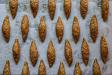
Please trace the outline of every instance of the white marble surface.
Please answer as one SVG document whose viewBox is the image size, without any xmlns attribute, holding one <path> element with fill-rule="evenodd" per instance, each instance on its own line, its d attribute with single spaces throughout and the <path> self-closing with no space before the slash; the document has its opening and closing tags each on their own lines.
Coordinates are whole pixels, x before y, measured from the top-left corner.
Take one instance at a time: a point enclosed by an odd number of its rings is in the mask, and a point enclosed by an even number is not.
<svg viewBox="0 0 112 75">
<path fill-rule="evenodd" d="M 60 62 L 64 62 L 66 73 L 68 75 L 73 75 L 74 68 L 76 63 L 79 62 L 84 75 L 92 75 L 92 66 L 94 58 L 97 58 L 100 65 L 101 71 L 102 71 L 102 75 L 112 75 L 112 39 L 112 1 L 110 0 L 109 0 L 110 6 L 109 18 L 107 22 L 104 23 L 102 20 L 101 15 L 100 0 L 89 0 L 89 9 L 88 14 L 85 20 L 82 19 L 80 15 L 80 8 L 79 10 L 80 4 L 80 0 L 72 0 L 72 10 L 71 15 L 69 20 L 67 21 L 64 15 L 63 6 L 63 1 L 65 0 L 56 0 L 56 13 L 54 19 L 54 21 L 51 21 L 48 14 L 47 3 L 48 5 L 48 0 L 39 0 L 39 11 L 37 17 L 34 19 L 31 12 L 29 2 L 29 0 L 19 0 L 19 5 L 17 15 L 14 21 L 12 18 L 10 14 L 8 2 L 10 0 L 6 0 L 2 3 L 3 0 L 0 0 L 1 1 L 0 6 L 0 74 L 4 73 L 3 72 L 4 65 L 6 61 L 6 60 L 10 60 L 11 69 L 11 73 L 14 74 L 21 74 L 22 68 L 25 60 L 28 61 L 31 75 L 34 75 L 38 73 L 38 67 L 41 59 L 43 59 L 45 63 L 47 71 L 47 75 L 56 75 L 57 73 Z M 94 15 L 94 13 L 97 17 L 99 26 L 99 34 L 97 40 L 98 41 L 94 44 L 93 44 L 89 34 L 89 26 L 92 15 Z M 106 37 L 108 42 L 109 52 L 108 62 L 104 65 L 102 62 L 100 55 L 100 42 L 101 36 L 104 34 Z M 3 22 L 3 20 L 6 15 L 8 15 L 10 19 L 11 27 L 11 36 L 10 40 L 8 44 L 4 41 L 4 39 L 2 35 L 1 27 Z M 27 40 L 25 43 L 22 42 L 21 31 L 20 29 L 22 17 L 24 15 L 27 14 L 29 18 L 30 24 L 30 29 Z M 49 68 L 47 58 L 46 52 L 47 50 L 48 44 L 50 40 L 53 40 L 56 52 L 56 59 L 55 63 L 52 68 Z M 35 40 L 38 50 L 40 56 L 39 57 L 39 61 L 38 59 L 37 64 L 34 68 L 31 64 L 29 57 L 29 48 L 32 40 Z M 87 41 L 89 45 L 90 50 L 89 63 L 87 67 L 86 68 L 83 62 L 82 63 L 81 50 L 81 46 L 83 37 L 86 38 Z M 73 54 L 74 58 L 73 63 L 71 67 L 68 67 L 64 55 L 64 44 L 66 39 L 68 39 L 70 42 L 73 50 Z M 80 40 L 79 40 L 78 44 L 75 44 L 73 39 L 72 36 L 71 30 L 74 16 L 77 16 L 78 18 L 81 30 Z M 45 16 L 45 20 L 47 25 L 47 35 L 46 39 L 44 43 L 41 43 L 39 38 L 38 35 L 37 28 L 40 22 L 40 18 L 41 16 Z M 59 16 L 61 16 L 63 21 L 64 27 L 64 35 L 63 40 L 61 44 L 58 43 L 55 32 L 55 28 L 58 17 Z M 17 36 L 18 38 L 20 43 L 21 49 L 21 56 L 18 65 L 15 65 L 15 63 L 12 54 L 12 48 L 14 41 Z"/>
</svg>

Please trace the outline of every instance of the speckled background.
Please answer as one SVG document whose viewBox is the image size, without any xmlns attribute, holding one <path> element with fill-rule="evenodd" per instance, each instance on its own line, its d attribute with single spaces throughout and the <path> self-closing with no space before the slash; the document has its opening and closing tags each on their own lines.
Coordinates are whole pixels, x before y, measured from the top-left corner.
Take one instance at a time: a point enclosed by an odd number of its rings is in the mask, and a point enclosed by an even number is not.
<svg viewBox="0 0 112 75">
<path fill-rule="evenodd" d="M 19 0 L 19 3 L 17 15 L 15 19 L 13 21 L 12 19 L 9 8 L 8 1 L 10 0 L 0 0 L 0 74 L 4 73 L 3 72 L 4 65 L 6 61 L 6 60 L 10 60 L 11 72 L 13 74 L 21 74 L 22 69 L 24 62 L 24 61 L 28 61 L 30 70 L 30 74 L 33 75 L 38 73 L 38 67 L 41 59 L 43 59 L 45 63 L 47 71 L 47 75 L 56 75 L 57 73 L 60 62 L 64 62 L 65 70 L 67 75 L 73 75 L 74 69 L 76 63 L 79 62 L 84 75 L 92 75 L 92 66 L 94 58 L 97 58 L 100 65 L 101 71 L 102 71 L 102 75 L 112 75 L 112 39 L 112 0 L 109 0 L 110 8 L 108 21 L 104 23 L 101 17 L 101 0 L 89 0 L 89 10 L 87 16 L 85 20 L 83 20 L 80 14 L 80 0 L 72 0 L 72 10 L 71 15 L 69 20 L 67 21 L 64 15 L 63 2 L 65 0 L 56 0 L 56 13 L 53 21 L 51 21 L 49 16 L 48 13 L 48 0 L 39 0 L 39 11 L 37 17 L 34 19 L 31 12 L 29 2 L 29 0 Z M 89 32 L 89 26 L 91 18 L 94 15 L 96 15 L 98 20 L 99 32 L 98 39 L 97 37 L 97 41 L 94 45 L 92 42 Z M 100 55 L 100 42 L 101 36 L 104 34 L 106 36 L 108 43 L 109 51 L 108 62 L 104 65 L 102 62 Z M 27 15 L 28 15 L 30 23 L 30 28 L 27 40 L 24 44 L 22 41 L 21 32 L 20 28 L 21 24 L 22 16 L 26 14 Z M 9 43 L 6 43 L 4 40 L 1 29 L 3 21 L 3 20 L 6 15 L 8 15 L 10 19 L 11 31 L 11 37 Z M 51 39 L 53 41 L 56 52 L 56 60 L 52 68 L 49 68 L 47 58 L 46 52 L 47 50 L 48 44 Z M 39 54 L 39 61 L 38 59 L 37 64 L 34 68 L 31 64 L 29 57 L 29 48 L 32 40 L 35 40 Z M 84 39 L 85 37 L 89 45 L 90 51 L 89 63 L 87 67 L 86 68 L 83 62 L 82 63 L 81 50 L 81 46 L 83 37 Z M 70 41 L 73 51 L 73 63 L 71 67 L 68 67 L 68 65 L 66 62 L 64 55 L 64 44 L 66 39 L 67 39 Z M 38 34 L 37 29 L 40 22 L 40 17 L 43 16 L 44 16 L 47 26 L 47 35 L 46 39 L 44 43 L 41 43 Z M 72 25 L 74 16 L 77 16 L 78 18 L 81 30 L 81 33 L 80 38 L 78 44 L 75 44 L 72 35 Z M 56 37 L 55 28 L 58 17 L 59 15 L 60 17 L 61 15 L 64 26 L 64 35 L 63 40 L 61 44 L 59 44 L 57 39 Z M 15 64 L 12 54 L 12 48 L 14 41 L 16 37 L 19 39 L 21 50 L 21 56 L 18 65 Z"/>
</svg>

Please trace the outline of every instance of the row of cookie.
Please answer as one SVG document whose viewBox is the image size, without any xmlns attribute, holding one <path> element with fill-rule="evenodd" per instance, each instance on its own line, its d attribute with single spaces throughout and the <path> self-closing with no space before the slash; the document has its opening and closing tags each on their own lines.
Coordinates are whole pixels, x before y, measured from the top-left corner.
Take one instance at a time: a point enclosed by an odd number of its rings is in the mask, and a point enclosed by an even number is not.
<svg viewBox="0 0 112 75">
<path fill-rule="evenodd" d="M 102 74 L 100 68 L 100 66 L 97 60 L 98 59 L 94 59 L 93 66 L 93 74 L 91 75 L 101 75 Z M 47 70 L 43 60 L 40 60 L 40 63 L 38 69 L 38 75 L 47 75 Z M 9 60 L 7 60 L 4 67 L 3 71 L 3 75 L 11 75 L 11 71 L 10 64 Z M 22 69 L 22 73 L 20 74 L 25 75 L 30 75 L 30 70 L 27 62 L 25 61 Z M 83 72 L 82 71 L 79 63 L 78 62 L 75 66 L 74 70 L 73 75 L 83 75 Z M 66 75 L 66 70 L 62 61 L 59 66 L 59 68 L 57 74 L 58 75 Z M 51 73 L 52 73 L 52 72 L 51 71 Z M 19 74 L 19 73 L 18 72 L 18 74 Z"/>
<path fill-rule="evenodd" d="M 108 19 L 109 9 L 109 1 L 107 0 L 103 0 L 101 1 L 102 5 L 102 14 L 101 12 L 103 20 L 106 21 Z M 55 0 L 48 0 L 48 7 L 49 13 L 51 20 L 53 20 L 55 15 L 56 8 L 56 4 Z M 83 18 L 84 20 L 88 12 L 88 0 L 81 0 L 80 3 L 80 12 Z M 17 12 L 18 6 L 18 0 L 10 0 L 9 4 L 11 12 L 13 19 L 15 18 Z M 37 0 L 30 0 L 30 5 L 34 18 L 35 18 L 38 12 L 39 6 L 39 1 Z M 71 0 L 64 0 L 64 11 L 67 19 L 69 19 L 69 17 L 71 13 L 71 3 L 72 5 Z"/>
<path fill-rule="evenodd" d="M 104 64 L 107 62 L 108 58 L 108 45 L 105 37 L 103 35 L 100 42 L 100 50 L 101 58 Z M 56 57 L 56 53 L 55 48 L 52 41 L 50 41 L 48 47 L 47 52 L 47 56 L 49 67 L 51 68 L 55 62 Z M 89 46 L 86 40 L 84 39 L 83 38 L 81 49 L 82 59 L 85 65 L 87 66 L 89 61 L 90 51 Z M 71 66 L 73 62 L 73 53 L 71 45 L 69 41 L 67 39 L 65 42 L 64 54 L 66 61 L 67 62 L 69 66 Z M 33 66 L 35 66 L 38 60 L 39 56 L 38 49 L 37 49 L 35 41 L 32 41 L 30 48 L 30 52 L 29 53 L 31 62 Z M 15 39 L 15 41 L 13 45 L 12 51 L 14 60 L 17 65 L 20 59 L 20 50 L 21 52 L 20 48 L 21 49 L 19 44 L 19 40 L 17 39 Z"/>
<path fill-rule="evenodd" d="M 98 22 L 96 16 L 94 16 L 96 15 L 92 16 L 90 23 L 90 28 L 89 26 L 90 30 L 90 35 L 94 43 L 95 43 L 98 35 Z M 27 15 L 24 15 L 21 23 L 21 30 L 22 36 L 24 43 L 26 41 L 29 30 L 29 20 Z M 8 41 L 9 43 L 10 35 L 10 28 L 11 30 L 10 25 L 9 17 L 7 15 L 4 20 L 2 25 L 2 29 L 3 35 L 7 43 Z M 80 26 L 78 20 L 78 19 L 75 15 L 72 27 L 72 33 L 75 43 L 77 43 L 80 37 Z M 45 38 L 46 38 L 47 30 L 47 26 L 45 22 L 44 17 L 41 17 L 39 26 L 38 27 L 39 36 L 41 41 L 44 42 Z M 56 35 L 58 39 L 58 40 L 60 44 L 63 38 L 64 32 L 64 27 L 61 17 L 59 17 L 57 21 L 56 28 L 55 27 L 56 32 Z"/>
</svg>

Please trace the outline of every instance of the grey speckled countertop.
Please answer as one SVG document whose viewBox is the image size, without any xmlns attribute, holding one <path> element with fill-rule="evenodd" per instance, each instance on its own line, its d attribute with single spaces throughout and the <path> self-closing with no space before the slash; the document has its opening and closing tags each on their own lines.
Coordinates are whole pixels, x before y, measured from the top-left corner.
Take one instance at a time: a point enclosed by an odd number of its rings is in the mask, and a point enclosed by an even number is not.
<svg viewBox="0 0 112 75">
<path fill-rule="evenodd" d="M 12 18 L 10 14 L 8 2 L 10 0 L 0 0 L 1 4 L 0 2 L 0 74 L 4 73 L 3 72 L 4 65 L 7 59 L 10 60 L 11 69 L 11 73 L 14 74 L 21 74 L 22 68 L 25 60 L 28 61 L 31 75 L 39 73 L 38 72 L 38 67 L 41 59 L 43 59 L 45 63 L 47 71 L 47 75 L 56 75 L 57 73 L 60 62 L 64 62 L 66 73 L 68 75 L 73 75 L 74 69 L 76 63 L 79 62 L 84 75 L 92 75 L 92 66 L 94 58 L 97 58 L 100 65 L 101 71 L 102 71 L 102 75 L 112 75 L 112 32 L 112 0 L 109 0 L 110 8 L 109 17 L 108 21 L 104 23 L 101 17 L 101 13 L 100 2 L 102 0 L 89 0 L 89 10 L 87 16 L 85 20 L 82 19 L 80 13 L 80 0 L 72 0 L 72 10 L 71 15 L 69 20 L 67 21 L 64 15 L 63 2 L 65 0 L 56 0 L 56 13 L 53 21 L 50 20 L 48 13 L 47 4 L 48 4 L 48 0 L 39 0 L 39 11 L 37 17 L 34 19 L 31 12 L 29 2 L 29 0 L 19 0 L 19 5 L 17 15 L 14 21 Z M 92 42 L 89 32 L 89 26 L 92 15 L 96 15 L 98 20 L 99 28 L 99 34 L 97 40 L 97 41 L 94 45 Z M 104 65 L 102 62 L 100 55 L 100 42 L 101 36 L 104 34 L 106 37 L 108 42 L 109 52 L 108 62 Z M 2 35 L 1 27 L 3 22 L 3 20 L 6 15 L 8 15 L 10 19 L 11 27 L 11 37 L 9 43 L 5 43 L 4 39 Z M 30 23 L 30 28 L 27 40 L 25 43 L 22 42 L 21 31 L 20 29 L 22 16 L 26 14 L 27 15 L 28 15 Z M 56 51 L 56 59 L 55 63 L 52 68 L 50 68 L 48 67 L 48 63 L 46 55 L 48 44 L 50 40 L 54 40 L 53 41 Z M 31 64 L 29 57 L 29 48 L 32 40 L 35 40 L 39 54 L 40 56 L 36 66 L 34 68 Z M 90 51 L 89 63 L 87 67 L 86 68 L 83 62 L 82 63 L 81 50 L 81 46 L 83 37 L 86 38 L 87 41 L 89 45 Z M 64 44 L 66 39 L 68 39 L 70 42 L 73 50 L 73 54 L 74 58 L 73 63 L 71 67 L 68 67 L 64 55 Z M 81 35 L 78 44 L 75 44 L 73 39 L 72 36 L 71 30 L 74 16 L 77 16 L 78 18 L 81 30 Z M 40 17 L 43 16 L 44 16 L 47 26 L 47 35 L 46 39 L 44 43 L 41 43 L 39 38 L 38 35 L 37 28 L 40 22 Z M 58 40 L 57 40 L 55 32 L 55 28 L 58 17 L 59 15 L 60 17 L 61 15 L 65 30 L 64 31 L 64 36 L 63 40 L 61 44 L 58 44 Z M 15 65 L 15 63 L 12 54 L 12 48 L 14 41 L 17 36 L 18 38 L 20 43 L 21 51 L 21 56 L 18 65 Z"/>
</svg>

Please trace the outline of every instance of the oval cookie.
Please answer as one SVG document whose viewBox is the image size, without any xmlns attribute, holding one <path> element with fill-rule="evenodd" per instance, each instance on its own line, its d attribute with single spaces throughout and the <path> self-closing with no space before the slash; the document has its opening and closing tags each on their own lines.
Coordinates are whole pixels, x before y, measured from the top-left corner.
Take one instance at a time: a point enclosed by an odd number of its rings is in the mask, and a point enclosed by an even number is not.
<svg viewBox="0 0 112 75">
<path fill-rule="evenodd" d="M 38 71 L 38 75 L 46 75 L 46 68 L 43 60 L 41 60 L 40 63 Z"/>
<path fill-rule="evenodd" d="M 20 75 L 30 75 L 30 72 L 29 67 L 27 62 L 25 60 L 22 70 L 22 74 Z"/>
<path fill-rule="evenodd" d="M 8 43 L 10 39 L 10 31 L 11 31 L 9 18 L 7 15 L 4 19 L 2 26 L 2 32 L 6 42 Z"/>
<path fill-rule="evenodd" d="M 75 15 L 72 28 L 72 33 L 75 43 L 77 43 L 79 39 L 80 35 L 80 28 L 78 20 L 78 19 Z"/>
<path fill-rule="evenodd" d="M 74 75 L 82 75 L 82 70 L 81 72 L 80 64 L 78 62 L 75 66 Z"/>
<path fill-rule="evenodd" d="M 81 0 L 80 3 L 80 12 L 83 19 L 85 19 L 86 16 L 88 11 L 88 0 Z"/>
<path fill-rule="evenodd" d="M 3 73 L 3 75 L 11 75 L 10 67 L 10 63 L 9 60 L 6 60 L 6 62 L 4 66 Z"/>
<path fill-rule="evenodd" d="M 100 43 L 101 45 L 100 44 L 101 50 L 101 56 L 103 63 L 106 63 L 108 56 L 108 46 L 106 38 L 103 36 L 102 35 Z"/>
<path fill-rule="evenodd" d="M 83 61 L 86 66 L 88 65 L 89 57 L 89 46 L 85 39 L 83 39 L 82 45 L 81 50 L 82 48 L 82 57 Z"/>
<path fill-rule="evenodd" d="M 64 66 L 63 62 L 62 64 L 61 62 L 58 70 L 58 74 L 56 75 L 66 75 Z"/>
<path fill-rule="evenodd" d="M 55 0 L 48 0 L 48 7 L 49 15 L 52 21 L 54 18 L 56 8 L 56 5 Z"/>
<path fill-rule="evenodd" d="M 90 35 L 92 39 L 93 42 L 95 43 L 98 36 L 98 24 L 96 16 L 95 15 L 93 16 L 92 17 L 90 24 Z"/>
<path fill-rule="evenodd" d="M 93 75 L 101 75 L 101 72 L 100 67 L 96 58 L 93 63 Z"/>
<path fill-rule="evenodd" d="M 14 19 L 17 13 L 18 7 L 18 0 L 9 0 L 9 5 L 12 17 Z"/>
<path fill-rule="evenodd" d="M 102 0 L 102 15 L 103 21 L 107 21 L 109 13 L 109 0 Z"/>
<path fill-rule="evenodd" d="M 20 46 L 19 41 L 16 37 L 14 44 L 13 45 L 12 53 L 13 51 L 13 57 L 15 61 L 16 64 L 18 64 L 20 57 Z"/>
<path fill-rule="evenodd" d="M 39 56 L 35 42 L 36 41 L 32 41 L 31 43 L 30 50 L 30 59 L 33 66 L 35 66 L 37 62 Z"/>
<path fill-rule="evenodd" d="M 72 62 L 73 62 L 73 58 L 71 45 L 69 41 L 67 39 L 65 42 L 65 51 L 64 52 L 65 58 L 69 66 L 71 66 Z"/>
<path fill-rule="evenodd" d="M 21 23 L 21 30 L 23 41 L 25 42 L 27 38 L 29 30 L 29 23 L 28 16 L 26 15 L 24 15 Z"/>
<path fill-rule="evenodd" d="M 39 35 L 41 41 L 44 42 L 44 41 L 46 37 L 46 24 L 44 18 L 45 17 L 41 17 L 40 22 L 38 29 Z"/>
<path fill-rule="evenodd" d="M 63 37 L 64 31 L 64 26 L 62 22 L 61 17 L 59 17 L 56 25 L 56 35 L 58 39 L 58 42 L 61 43 Z"/>
<path fill-rule="evenodd" d="M 47 53 L 47 57 L 49 65 L 49 67 L 52 67 L 55 61 L 56 54 L 55 53 L 55 49 L 52 41 L 50 41 L 48 47 Z"/>
<path fill-rule="evenodd" d="M 69 18 L 71 11 L 71 0 L 64 0 L 64 10 L 67 20 Z"/>
<path fill-rule="evenodd" d="M 35 18 L 37 14 L 39 5 L 38 2 L 39 4 L 38 0 L 30 0 L 30 5 L 33 16 Z"/>
</svg>

